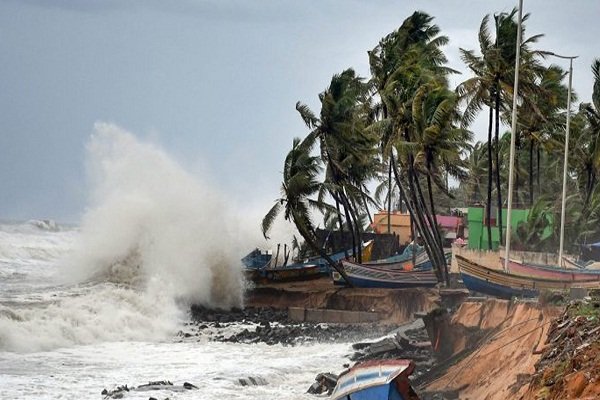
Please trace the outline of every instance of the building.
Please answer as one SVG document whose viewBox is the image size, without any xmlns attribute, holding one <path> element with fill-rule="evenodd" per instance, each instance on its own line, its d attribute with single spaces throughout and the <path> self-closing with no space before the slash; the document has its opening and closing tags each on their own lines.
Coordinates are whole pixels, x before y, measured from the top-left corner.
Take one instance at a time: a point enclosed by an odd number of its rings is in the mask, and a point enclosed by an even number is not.
<svg viewBox="0 0 600 400">
<path fill-rule="evenodd" d="M 467 214 L 469 235 L 468 248 L 475 250 L 487 250 L 489 249 L 487 228 L 488 224 L 485 220 L 485 208 L 479 207 L 470 207 Z M 520 223 L 526 221 L 529 214 L 529 209 L 513 209 L 511 213 L 511 231 L 514 236 Z M 494 208 L 489 223 L 491 227 L 491 232 L 492 250 L 497 250 L 499 246 L 499 229 L 497 225 L 497 215 Z M 503 223 L 503 232 L 506 232 L 507 209 L 503 209 L 502 217 Z M 549 235 L 552 233 L 550 228 L 547 233 Z"/>
<path fill-rule="evenodd" d="M 410 216 L 407 212 L 406 214 L 396 211 L 390 213 L 390 229 L 389 233 L 392 233 L 397 236 L 400 245 L 404 245 L 409 243 L 412 241 L 411 234 L 411 221 Z M 385 209 L 374 214 L 373 222 L 372 226 L 374 231 L 379 234 L 384 233 L 388 233 L 388 214 Z"/>
<path fill-rule="evenodd" d="M 444 246 L 449 246 L 452 241 L 459 237 L 464 237 L 464 227 L 463 218 L 458 216 L 448 216 L 436 215 L 438 225 L 444 238 Z M 390 232 L 398 236 L 400 245 L 408 244 L 412 241 L 411 234 L 411 224 L 410 213 L 391 212 L 390 217 Z M 376 233 L 388 233 L 388 215 L 386 210 L 378 212 L 374 215 L 373 224 L 373 228 Z"/>
</svg>

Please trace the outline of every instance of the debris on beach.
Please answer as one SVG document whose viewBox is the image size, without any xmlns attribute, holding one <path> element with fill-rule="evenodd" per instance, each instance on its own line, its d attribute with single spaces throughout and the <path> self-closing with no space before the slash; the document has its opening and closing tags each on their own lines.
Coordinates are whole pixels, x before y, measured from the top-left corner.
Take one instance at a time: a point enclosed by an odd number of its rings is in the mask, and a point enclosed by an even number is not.
<svg viewBox="0 0 600 400">
<path fill-rule="evenodd" d="M 146 384 L 143 384 L 136 387 L 128 387 L 128 385 L 117 386 L 113 389 L 109 390 L 105 388 L 100 394 L 104 396 L 103 399 L 120 399 L 124 397 L 127 392 L 134 391 L 144 391 L 167 390 L 177 392 L 200 389 L 196 386 L 188 382 L 185 382 L 181 385 L 175 385 L 171 382 L 167 380 L 163 380 L 161 381 L 151 381 Z"/>
<path fill-rule="evenodd" d="M 316 376 L 315 381 L 309 388 L 306 393 L 318 395 L 325 394 L 329 396 L 333 391 L 337 383 L 338 375 L 328 372 L 320 373 Z"/>
<path fill-rule="evenodd" d="M 529 390 L 523 398 L 527 400 L 534 399 L 595 399 L 600 398 L 600 300 L 597 293 L 594 297 L 570 304 L 561 315 L 552 322 L 546 342 L 542 352 L 542 357 L 535 366 L 536 371 L 533 375 Z"/>
</svg>

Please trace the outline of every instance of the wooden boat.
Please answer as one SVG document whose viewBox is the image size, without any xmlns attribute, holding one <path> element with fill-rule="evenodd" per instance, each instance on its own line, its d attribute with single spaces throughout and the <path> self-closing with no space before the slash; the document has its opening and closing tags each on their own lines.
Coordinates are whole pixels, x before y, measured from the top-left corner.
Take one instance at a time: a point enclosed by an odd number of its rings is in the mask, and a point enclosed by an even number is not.
<svg viewBox="0 0 600 400">
<path fill-rule="evenodd" d="M 358 364 L 341 374 L 338 379 L 337 384 L 331 396 L 331 400 L 350 400 L 354 399 L 383 400 L 417 400 L 419 399 L 410 385 L 409 376 L 413 372 L 415 367 L 413 362 L 409 360 L 396 359 L 398 360 L 383 360 L 369 361 Z"/>
<path fill-rule="evenodd" d="M 567 290 L 573 287 L 596 288 L 600 288 L 600 282 L 596 281 L 565 281 L 544 279 L 535 277 L 518 275 L 498 270 L 491 269 L 469 260 L 463 256 L 457 255 L 456 257 L 460 272 L 463 282 L 468 289 L 472 291 L 490 295 L 501 298 L 509 299 L 513 297 L 535 297 L 539 295 L 540 290 L 547 290 L 554 291 Z"/>
<path fill-rule="evenodd" d="M 415 264 L 412 263 L 412 256 L 410 260 L 399 262 L 381 262 L 381 260 L 374 262 L 368 262 L 363 264 L 371 266 L 389 269 L 400 270 L 424 270 L 432 268 L 432 263 L 427 253 L 424 251 L 417 256 L 415 260 Z M 452 252 L 446 252 L 445 257 L 448 263 L 450 263 L 452 256 Z"/>
<path fill-rule="evenodd" d="M 257 274 L 252 277 L 253 281 L 283 282 L 305 280 L 320 278 L 321 274 L 319 266 L 312 264 L 296 263 L 298 264 L 291 264 L 284 267 L 264 268 L 256 270 Z"/>
<path fill-rule="evenodd" d="M 341 263 L 350 283 L 355 287 L 370 288 L 396 288 L 419 287 L 434 287 L 438 282 L 434 272 L 430 269 L 425 269 L 421 270 L 417 269 L 409 271 L 388 269 L 372 265 L 360 264 L 352 262 L 343 259 Z M 338 272 L 334 271 L 332 274 L 334 284 L 339 285 L 347 284 Z"/>
<path fill-rule="evenodd" d="M 511 259 L 508 263 L 508 268 L 510 272 L 518 275 L 527 276 L 551 280 L 568 281 L 574 282 L 579 281 L 600 281 L 600 270 L 570 269 L 559 268 L 558 266 L 547 266 L 530 263 L 521 262 Z M 502 256 L 500 260 L 503 266 L 505 260 Z"/>
<path fill-rule="evenodd" d="M 569 258 L 563 256 L 563 263 L 567 268 L 583 270 L 596 271 L 595 269 L 586 269 L 590 266 L 596 262 L 592 260 L 586 262 L 580 261 L 576 261 Z"/>
<path fill-rule="evenodd" d="M 272 254 L 267 251 L 262 251 L 257 248 L 251 252 L 243 258 L 241 260 L 245 267 L 251 269 L 258 269 L 263 268 L 270 262 L 272 258 Z"/>
<path fill-rule="evenodd" d="M 331 268 L 327 260 L 321 257 L 315 257 L 313 258 L 309 258 L 306 263 L 314 264 L 318 265 L 322 274 L 327 275 L 331 275 Z M 369 261 L 371 256 L 372 249 L 374 244 L 374 240 L 370 240 L 362 243 L 363 262 Z M 335 263 L 345 258 L 347 253 L 351 257 L 353 256 L 353 252 L 352 248 L 347 250 L 334 253 L 329 256 Z"/>
<path fill-rule="evenodd" d="M 384 267 L 390 269 L 397 269 L 401 270 L 410 269 L 414 266 L 420 265 L 424 265 L 430 260 L 427 254 L 423 249 L 416 254 L 414 265 L 412 254 L 405 255 L 399 256 L 394 256 L 374 261 L 367 262 L 363 262 L 363 264 L 368 265 L 379 266 Z M 431 267 L 431 263 L 428 263 L 429 267 Z"/>
</svg>

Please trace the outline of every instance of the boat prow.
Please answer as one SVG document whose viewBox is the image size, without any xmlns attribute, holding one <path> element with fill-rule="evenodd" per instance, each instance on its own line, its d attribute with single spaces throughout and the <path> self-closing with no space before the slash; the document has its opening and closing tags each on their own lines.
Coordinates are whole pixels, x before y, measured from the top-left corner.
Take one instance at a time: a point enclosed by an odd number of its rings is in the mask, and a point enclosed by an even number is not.
<svg viewBox="0 0 600 400">
<path fill-rule="evenodd" d="M 415 366 L 413 362 L 409 360 L 397 359 L 399 360 L 381 360 L 364 362 L 356 365 L 342 374 L 339 378 L 336 386 L 331 396 L 332 400 L 366 399 L 371 400 L 407 400 L 418 399 L 410 385 L 409 376 L 414 370 Z"/>
</svg>

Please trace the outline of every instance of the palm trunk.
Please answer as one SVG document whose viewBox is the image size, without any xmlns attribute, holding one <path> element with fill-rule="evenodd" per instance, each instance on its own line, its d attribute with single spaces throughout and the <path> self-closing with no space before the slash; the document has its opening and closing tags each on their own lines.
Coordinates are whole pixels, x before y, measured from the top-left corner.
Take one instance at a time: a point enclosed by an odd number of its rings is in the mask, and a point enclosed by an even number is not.
<svg viewBox="0 0 600 400">
<path fill-rule="evenodd" d="M 542 194 L 541 190 L 540 181 L 540 165 L 541 149 L 539 143 L 537 146 L 537 172 L 536 176 L 538 192 L 538 196 Z"/>
<path fill-rule="evenodd" d="M 534 143 L 533 138 L 530 138 L 529 155 L 529 207 L 531 208 L 533 205 L 533 195 L 534 197 L 533 189 L 533 185 L 534 179 L 533 175 L 534 155 L 533 149 L 534 151 Z"/>
<path fill-rule="evenodd" d="M 307 244 L 324 259 L 327 261 L 331 268 L 332 268 L 338 272 L 349 286 L 353 287 L 340 263 L 337 263 L 331 259 L 331 257 L 319 246 L 314 238 L 316 237 L 314 232 L 311 233 L 307 227 L 301 222 L 302 218 L 297 218 L 297 215 L 293 215 L 294 221 L 296 222 L 300 222 L 295 224 L 300 234 L 304 239 Z"/>
<path fill-rule="evenodd" d="M 492 163 L 492 138 L 493 116 L 493 109 L 490 105 L 489 114 L 488 137 L 488 176 L 487 199 L 486 216 L 487 226 L 488 246 L 488 250 L 492 250 L 492 240 L 491 219 L 492 185 L 493 168 Z"/>
<path fill-rule="evenodd" d="M 353 201 L 352 201 L 346 196 L 349 206 L 350 206 L 349 210 L 354 222 L 354 227 L 357 240 L 357 245 L 356 252 L 354 253 L 358 263 L 362 263 L 362 228 L 360 225 L 358 214 L 356 207 Z"/>
<path fill-rule="evenodd" d="M 361 188 L 361 196 L 366 213 L 372 227 L 374 223 L 374 222 L 369 210 L 367 201 L 366 196 L 363 190 L 365 188 Z"/>
<path fill-rule="evenodd" d="M 441 274 L 446 282 L 447 284 L 448 277 L 447 272 L 447 268 L 443 254 L 443 244 L 435 220 L 435 216 L 428 210 L 419 179 L 418 173 L 413 169 L 414 181 L 418 194 L 418 200 L 426 218 L 426 226 L 430 227 L 431 236 L 435 243 L 433 247 L 436 261 Z"/>
<path fill-rule="evenodd" d="M 388 195 L 387 226 L 387 234 L 391 233 L 391 214 L 392 192 L 392 170 L 391 159 L 390 162 L 388 173 Z"/>
<path fill-rule="evenodd" d="M 500 118 L 499 114 L 500 108 L 500 88 L 499 83 L 500 82 L 496 81 L 495 100 L 495 151 L 496 173 L 497 200 L 498 214 L 497 224 L 499 231 L 499 243 L 504 245 L 502 223 L 502 194 L 500 174 L 499 143 L 499 132 Z"/>
<path fill-rule="evenodd" d="M 339 198 L 340 197 L 345 214 L 346 218 L 346 222 L 348 226 L 348 230 L 349 230 L 351 234 L 352 240 L 353 257 L 356 257 L 357 252 L 356 251 L 356 236 L 354 228 L 354 224 L 349 212 L 349 206 L 348 201 L 343 192 L 339 189 L 338 194 Z"/>
<path fill-rule="evenodd" d="M 412 154 L 409 154 L 408 170 L 409 182 L 409 193 L 412 197 L 413 203 L 415 207 L 416 215 L 415 222 L 417 222 L 417 227 L 421 226 L 421 234 L 426 242 L 430 241 L 430 246 L 431 254 L 429 255 L 443 282 L 446 281 L 443 264 L 439 257 L 440 250 L 442 253 L 443 251 L 440 245 L 439 247 L 438 239 L 433 229 L 433 221 L 426 207 L 423 194 L 420 185 L 418 176 L 413 166 L 413 158 Z"/>
<path fill-rule="evenodd" d="M 340 207 L 340 203 L 339 199 L 336 195 L 335 197 L 336 209 L 337 211 L 339 228 L 340 230 L 341 240 L 345 258 L 347 259 L 349 257 L 346 244 L 345 243 L 345 233 Z"/>
<path fill-rule="evenodd" d="M 433 241 L 427 238 L 428 236 L 422 220 L 417 216 L 418 207 L 414 201 L 415 197 L 413 190 L 405 190 L 396 166 L 393 160 L 393 156 L 391 156 L 394 175 L 401 195 L 404 196 L 407 210 L 411 216 L 411 220 L 415 222 L 413 226 L 425 238 L 424 243 L 426 251 L 433 265 L 436 276 L 439 282 L 443 282 L 444 278 L 440 269 L 437 268 L 434 257 L 435 253 L 432 247 Z"/>
</svg>

